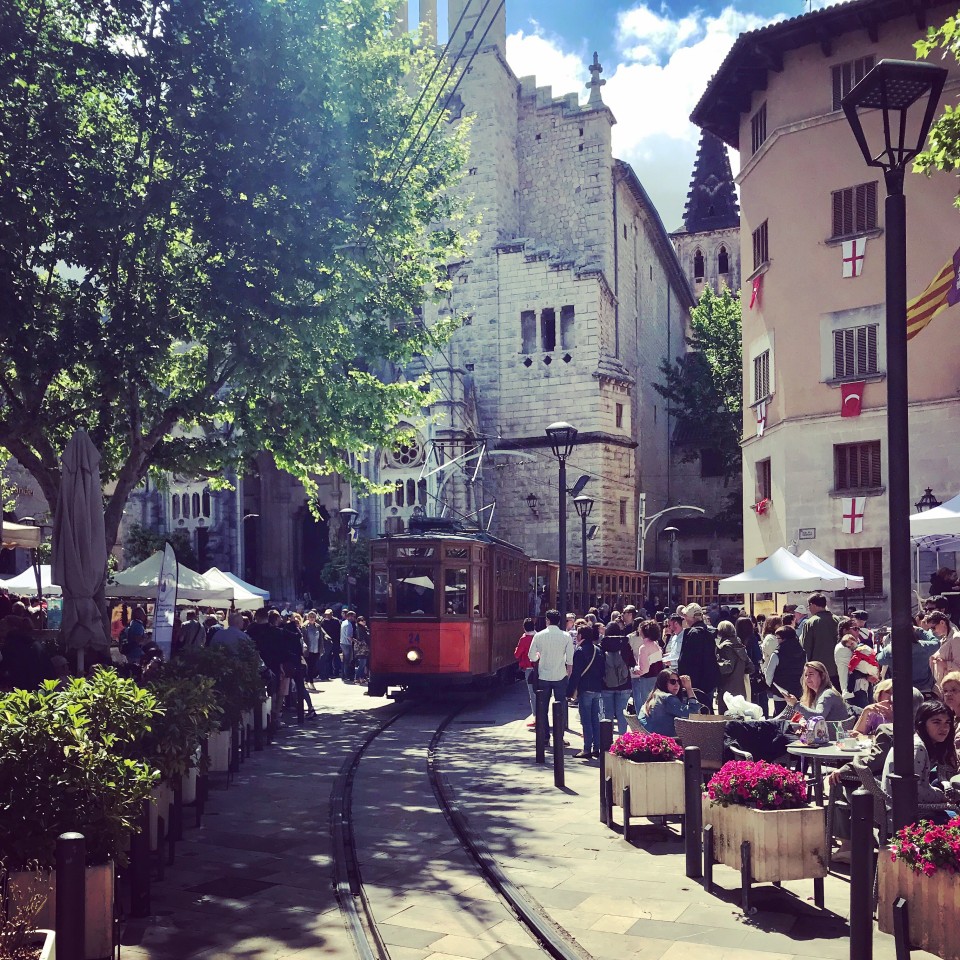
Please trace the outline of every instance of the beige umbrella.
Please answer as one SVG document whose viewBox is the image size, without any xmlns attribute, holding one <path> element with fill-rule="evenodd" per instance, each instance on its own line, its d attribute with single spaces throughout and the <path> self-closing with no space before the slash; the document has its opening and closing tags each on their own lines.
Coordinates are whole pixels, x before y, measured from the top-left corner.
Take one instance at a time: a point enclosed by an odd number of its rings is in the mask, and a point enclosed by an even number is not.
<svg viewBox="0 0 960 960">
<path fill-rule="evenodd" d="M 63 597 L 62 630 L 67 647 L 78 651 L 78 670 L 82 670 L 83 651 L 87 649 L 108 650 L 111 643 L 104 627 L 104 589 L 107 567 L 103 503 L 99 469 L 100 455 L 86 432 L 79 429 L 66 446 L 62 459 L 62 476 L 53 529 L 53 580 L 61 586 Z"/>
</svg>

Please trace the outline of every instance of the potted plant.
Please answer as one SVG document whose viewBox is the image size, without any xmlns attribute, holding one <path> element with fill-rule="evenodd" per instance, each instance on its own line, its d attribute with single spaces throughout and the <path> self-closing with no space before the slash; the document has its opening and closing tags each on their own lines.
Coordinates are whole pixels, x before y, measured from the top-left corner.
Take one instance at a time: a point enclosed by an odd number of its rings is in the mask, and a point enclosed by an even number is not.
<svg viewBox="0 0 960 960">
<path fill-rule="evenodd" d="M 0 957 L 12 960 L 55 960 L 55 931 L 37 928 L 37 919 L 46 902 L 47 876 L 38 870 L 29 875 L 27 882 L 21 885 L 12 885 L 8 883 L 7 871 L 0 866 L 3 890 L 4 914 L 0 921 Z"/>
<path fill-rule="evenodd" d="M 606 759 L 606 773 L 612 780 L 614 802 L 620 804 L 625 786 L 630 788 L 630 815 L 647 817 L 683 814 L 685 810 L 684 801 L 684 773 L 682 749 L 674 739 L 662 735 L 640 731 L 625 733 L 615 740 Z"/>
<path fill-rule="evenodd" d="M 894 933 L 893 904 L 902 896 L 908 903 L 909 936 L 911 944 L 947 960 L 960 960 L 960 929 L 956 923 L 960 911 L 960 817 L 951 820 L 945 825 L 937 825 L 924 821 L 902 828 L 891 841 L 888 850 L 881 850 L 878 863 L 879 879 L 878 919 L 880 931 Z"/>
<path fill-rule="evenodd" d="M 806 783 L 802 774 L 766 761 L 734 761 L 724 764 L 708 782 L 703 799 L 703 823 L 712 827 L 714 859 L 738 870 L 742 869 L 742 844 L 749 841 L 751 857 L 751 879 L 760 882 L 824 877 L 826 873 L 826 842 L 824 809 L 808 804 Z"/>
<path fill-rule="evenodd" d="M 119 678 L 114 670 L 100 669 L 89 679 L 75 679 L 62 691 L 50 680 L 38 691 L 18 690 L 0 697 L 0 807 L 4 812 L 0 837 L 0 855 L 12 871 L 10 884 L 31 883 L 30 865 L 53 871 L 57 836 L 75 830 L 86 837 L 87 862 L 86 957 L 104 957 L 112 953 L 114 862 L 124 863 L 126 838 L 134 829 L 142 801 L 148 797 L 159 773 L 132 754 L 157 712 L 154 698 L 131 680 Z M 55 882 L 51 872 L 47 889 L 47 900 L 39 919 L 42 924 L 53 927 Z"/>
</svg>

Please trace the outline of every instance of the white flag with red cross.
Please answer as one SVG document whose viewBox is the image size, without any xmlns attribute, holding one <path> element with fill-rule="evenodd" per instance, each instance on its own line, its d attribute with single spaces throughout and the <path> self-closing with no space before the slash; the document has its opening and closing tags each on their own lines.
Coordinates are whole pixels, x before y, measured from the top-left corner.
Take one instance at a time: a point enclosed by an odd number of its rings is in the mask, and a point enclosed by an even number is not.
<svg viewBox="0 0 960 960">
<path fill-rule="evenodd" d="M 866 497 L 851 497 L 842 499 L 843 516 L 842 527 L 844 534 L 859 534 L 863 532 L 864 513 Z"/>
<path fill-rule="evenodd" d="M 762 437 L 765 431 L 767 410 L 767 401 L 765 400 L 759 403 L 756 407 L 756 422 L 757 424 L 756 437 Z"/>
<path fill-rule="evenodd" d="M 860 237 L 842 242 L 842 278 L 856 277 L 862 275 L 865 256 L 866 237 Z"/>
</svg>

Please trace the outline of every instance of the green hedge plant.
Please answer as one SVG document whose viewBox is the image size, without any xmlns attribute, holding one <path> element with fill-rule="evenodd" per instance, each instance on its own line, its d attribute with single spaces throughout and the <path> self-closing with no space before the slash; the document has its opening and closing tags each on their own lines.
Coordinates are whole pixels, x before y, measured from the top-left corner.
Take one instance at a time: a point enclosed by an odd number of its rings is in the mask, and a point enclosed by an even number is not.
<svg viewBox="0 0 960 960">
<path fill-rule="evenodd" d="M 239 722 L 244 711 L 256 709 L 263 699 L 264 685 L 261 675 L 262 664 L 255 646 L 252 642 L 240 641 L 236 652 L 220 647 L 208 647 L 190 648 L 181 652 L 176 662 L 178 670 L 184 671 L 189 675 L 206 677 L 212 679 L 221 711 L 220 730 L 228 730 Z"/>
</svg>

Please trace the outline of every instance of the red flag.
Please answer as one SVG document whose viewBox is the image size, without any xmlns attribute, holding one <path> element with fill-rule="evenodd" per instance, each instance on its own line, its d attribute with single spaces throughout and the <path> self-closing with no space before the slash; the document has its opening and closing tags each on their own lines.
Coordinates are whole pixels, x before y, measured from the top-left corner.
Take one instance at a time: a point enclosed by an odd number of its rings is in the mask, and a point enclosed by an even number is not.
<svg viewBox="0 0 960 960">
<path fill-rule="evenodd" d="M 924 329 L 940 311 L 957 303 L 960 297 L 960 247 L 951 259 L 945 264 L 925 289 L 917 296 L 907 303 L 907 340 L 911 339 Z"/>
<path fill-rule="evenodd" d="M 763 274 L 761 274 L 754 278 L 752 285 L 752 292 L 749 304 L 749 308 L 752 309 L 756 303 L 760 300 L 762 288 Z"/>
<path fill-rule="evenodd" d="M 861 413 L 863 392 L 865 385 L 864 381 L 841 383 L 841 394 L 842 398 L 841 411 L 841 417 L 845 418 L 852 417 L 858 417 Z"/>
</svg>

